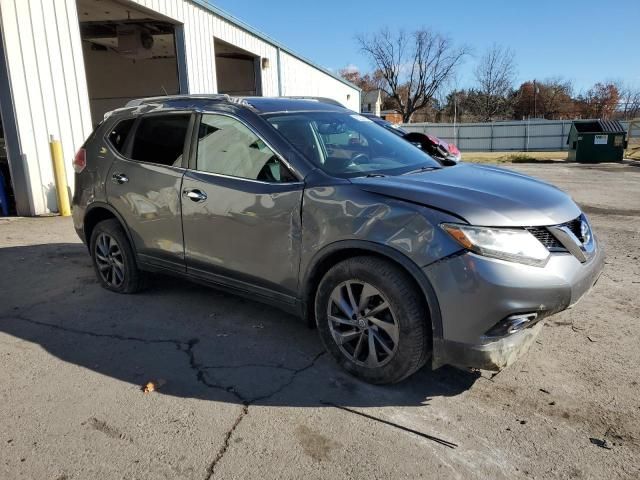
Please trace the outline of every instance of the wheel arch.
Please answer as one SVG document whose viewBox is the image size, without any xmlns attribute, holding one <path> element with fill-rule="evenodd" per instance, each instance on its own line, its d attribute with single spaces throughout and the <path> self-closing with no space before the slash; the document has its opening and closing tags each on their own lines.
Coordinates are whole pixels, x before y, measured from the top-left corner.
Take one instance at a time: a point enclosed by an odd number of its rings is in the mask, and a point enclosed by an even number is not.
<svg viewBox="0 0 640 480">
<path fill-rule="evenodd" d="M 135 245 L 129 230 L 121 215 L 109 204 L 101 202 L 94 202 L 87 210 L 84 216 L 83 223 L 83 231 L 87 247 L 90 248 L 91 236 L 93 230 L 98 223 L 104 220 L 111 219 L 116 219 L 120 223 L 135 254 Z"/>
<path fill-rule="evenodd" d="M 360 255 L 369 255 L 384 259 L 397 265 L 408 273 L 418 288 L 422 291 L 428 308 L 432 331 L 432 338 L 442 338 L 442 322 L 440 310 L 435 291 L 423 271 L 409 258 L 391 247 L 373 242 L 358 240 L 345 240 L 332 243 L 317 252 L 309 263 L 303 278 L 302 301 L 302 312 L 309 326 L 314 326 L 314 314 L 313 309 L 315 293 L 322 278 L 329 269 L 338 262 Z"/>
</svg>

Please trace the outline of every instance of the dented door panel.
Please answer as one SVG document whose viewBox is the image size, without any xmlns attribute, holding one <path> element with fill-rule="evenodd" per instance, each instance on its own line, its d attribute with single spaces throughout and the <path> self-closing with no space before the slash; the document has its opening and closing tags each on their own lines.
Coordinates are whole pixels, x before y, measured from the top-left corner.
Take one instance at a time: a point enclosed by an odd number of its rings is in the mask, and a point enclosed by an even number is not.
<svg viewBox="0 0 640 480">
<path fill-rule="evenodd" d="M 219 275 L 265 288 L 295 297 L 297 285 L 300 254 L 301 232 L 300 214 L 303 183 L 268 183 L 188 170 L 184 176 L 182 206 L 185 252 L 188 272 L 195 275 Z M 197 190 L 207 195 L 205 200 L 195 201 L 185 196 L 183 192 Z"/>
</svg>

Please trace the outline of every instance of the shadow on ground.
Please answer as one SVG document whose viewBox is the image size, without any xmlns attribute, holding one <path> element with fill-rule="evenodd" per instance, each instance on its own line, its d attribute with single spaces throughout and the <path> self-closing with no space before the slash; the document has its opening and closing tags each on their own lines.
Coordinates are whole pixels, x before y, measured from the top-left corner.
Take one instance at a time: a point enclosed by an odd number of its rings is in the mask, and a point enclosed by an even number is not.
<svg viewBox="0 0 640 480">
<path fill-rule="evenodd" d="M 507 161 L 507 163 L 520 164 L 551 164 L 568 163 L 564 160 L 544 159 L 526 158 L 518 157 Z"/>
<path fill-rule="evenodd" d="M 175 278 L 155 277 L 148 291 L 135 295 L 118 295 L 102 289 L 96 281 L 85 247 L 79 244 L 60 243 L 0 248 L 0 264 L 5 272 L 0 279 L 0 331 L 40 346 L 58 359 L 125 382 L 135 389 L 151 380 L 161 380 L 160 394 L 252 405 L 319 406 L 330 404 L 345 406 L 406 406 L 427 404 L 431 397 L 456 395 L 468 389 L 478 377 L 474 374 L 445 367 L 434 372 L 426 368 L 399 384 L 391 386 L 372 386 L 357 380 L 340 370 L 324 352 L 316 332 L 294 317 L 270 307 Z"/>
</svg>

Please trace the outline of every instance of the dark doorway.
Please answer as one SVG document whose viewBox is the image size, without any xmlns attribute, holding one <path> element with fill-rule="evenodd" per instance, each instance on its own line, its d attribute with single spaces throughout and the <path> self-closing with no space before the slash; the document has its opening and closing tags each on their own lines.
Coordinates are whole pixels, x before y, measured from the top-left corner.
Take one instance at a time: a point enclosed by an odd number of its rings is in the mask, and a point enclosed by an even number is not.
<svg viewBox="0 0 640 480">
<path fill-rule="evenodd" d="M 100 122 L 106 112 L 125 106 L 127 102 L 133 99 L 145 97 L 171 95 L 182 92 L 184 83 L 179 74 L 179 57 L 184 46 L 175 42 L 178 35 L 182 41 L 181 28 L 160 15 L 134 4 L 110 0 L 96 2 L 88 0 L 77 0 L 77 4 L 92 119 L 94 125 Z"/>
<path fill-rule="evenodd" d="M 4 38 L 0 34 L 0 216 L 17 215 L 29 215 L 33 213 L 31 209 L 29 184 L 25 161 L 21 151 L 13 102 L 4 47 Z"/>
<path fill-rule="evenodd" d="M 15 200 L 12 185 L 6 145 L 4 133 L 4 129 L 0 121 L 0 216 L 15 215 Z"/>
<path fill-rule="evenodd" d="M 219 39 L 215 39 L 214 49 L 215 48 L 216 69 L 218 93 L 241 96 L 262 96 L 261 75 L 261 58 Z"/>
</svg>

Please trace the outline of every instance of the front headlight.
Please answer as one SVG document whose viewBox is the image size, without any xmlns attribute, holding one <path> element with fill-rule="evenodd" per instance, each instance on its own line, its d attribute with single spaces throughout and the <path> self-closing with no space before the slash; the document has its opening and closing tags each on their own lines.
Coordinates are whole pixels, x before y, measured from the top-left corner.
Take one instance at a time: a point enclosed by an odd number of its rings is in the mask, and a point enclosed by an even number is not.
<svg viewBox="0 0 640 480">
<path fill-rule="evenodd" d="M 455 239 L 460 245 L 469 250 L 484 256 L 536 266 L 545 266 L 550 254 L 546 247 L 528 231 L 524 229 L 515 229 L 484 227 L 445 223 L 440 226 Z"/>
</svg>

